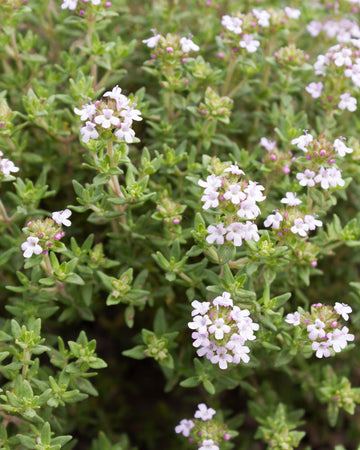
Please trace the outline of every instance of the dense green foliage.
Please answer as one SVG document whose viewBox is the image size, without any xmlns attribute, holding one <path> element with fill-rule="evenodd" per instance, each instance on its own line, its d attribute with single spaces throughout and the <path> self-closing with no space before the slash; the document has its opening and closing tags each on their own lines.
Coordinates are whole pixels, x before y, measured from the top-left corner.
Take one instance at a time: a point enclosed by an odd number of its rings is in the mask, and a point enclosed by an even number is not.
<svg viewBox="0 0 360 450">
<path fill-rule="evenodd" d="M 77 1 L 7 0 L 0 3 L 0 378 L 0 449 L 81 449 L 102 450 L 198 448 L 173 430 L 184 417 L 191 418 L 201 402 L 216 410 L 215 421 L 196 421 L 197 440 L 221 438 L 220 449 L 355 449 L 360 441 L 358 404 L 360 400 L 357 336 L 360 330 L 360 288 L 359 275 L 360 217 L 360 124 L 355 105 L 360 96 L 356 72 L 359 51 L 358 6 L 345 0 L 327 3 L 229 0 L 176 0 L 80 2 L 74 10 L 67 7 Z M 227 363 L 225 368 L 196 351 L 192 338 L 192 303 L 215 300 L 227 292 L 236 306 L 252 318 L 254 334 L 246 342 L 250 359 Z M 314 341 L 343 332 L 348 326 L 348 343 L 331 347 L 331 356 L 316 353 Z M 238 213 L 238 206 L 249 194 L 251 182 L 258 183 L 259 213 Z M 252 235 L 243 234 L 239 244 L 229 233 L 235 219 L 244 228 L 253 219 Z M 238 176 L 244 198 L 224 203 Z M 298 183 L 306 169 L 319 173 L 316 185 Z M 222 193 L 211 200 L 205 186 L 212 175 Z M 222 17 L 241 18 L 242 32 L 232 32 Z M 309 339 L 309 325 L 321 321 L 327 331 Z M 352 307 L 351 321 L 336 311 L 336 302 Z M 319 54 L 329 56 L 320 74 L 313 69 Z M 276 210 L 283 215 L 278 227 L 265 222 Z M 125 128 L 126 114 L 133 114 L 135 137 Z M 302 205 L 281 203 L 288 193 L 295 193 Z M 211 238 L 211 226 L 228 227 L 218 238 Z M 323 25 L 319 35 L 306 28 L 312 20 Z M 288 315 L 298 311 L 302 323 L 292 325 Z M 314 138 L 301 148 L 295 139 L 310 135 Z M 118 85 L 125 106 L 120 108 L 114 97 Z M 211 309 L 213 315 L 228 313 L 227 305 Z M 306 87 L 321 81 L 319 96 Z M 86 117 L 84 105 L 98 108 L 95 112 Z M 304 220 L 318 220 L 317 225 L 305 225 Z M 234 325 L 235 311 L 228 321 Z"/>
</svg>

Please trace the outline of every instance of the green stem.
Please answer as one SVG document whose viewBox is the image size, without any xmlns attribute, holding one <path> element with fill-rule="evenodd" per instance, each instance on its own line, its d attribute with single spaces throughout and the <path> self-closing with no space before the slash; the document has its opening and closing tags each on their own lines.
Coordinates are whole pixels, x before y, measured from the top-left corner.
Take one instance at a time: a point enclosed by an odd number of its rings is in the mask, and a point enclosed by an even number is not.
<svg viewBox="0 0 360 450">
<path fill-rule="evenodd" d="M 222 96 L 226 96 L 228 91 L 229 90 L 232 78 L 236 65 L 237 60 L 232 54 L 230 57 L 229 64 L 227 70 L 226 76 L 224 84 L 222 88 Z"/>
<path fill-rule="evenodd" d="M 241 258 L 235 261 L 229 261 L 228 263 L 229 267 L 233 267 L 233 268 L 237 267 L 242 266 L 249 262 L 249 258 L 245 257 L 243 258 Z"/>
<path fill-rule="evenodd" d="M 186 281 L 191 285 L 195 284 L 194 283 L 194 280 L 188 276 L 182 271 L 176 271 L 174 272 L 184 280 Z"/>
<path fill-rule="evenodd" d="M 12 222 L 11 218 L 8 217 L 6 209 L 1 200 L 0 201 L 0 220 L 5 223 L 6 226 L 12 235 L 14 235 L 14 233 L 11 227 L 11 222 Z"/>
<path fill-rule="evenodd" d="M 47 253 L 43 255 L 42 267 L 43 267 L 45 271 L 48 275 L 52 276 L 54 271 L 53 270 L 48 253 Z"/>
<path fill-rule="evenodd" d="M 96 17 L 91 15 L 88 20 L 87 40 L 89 51 L 90 49 L 90 56 L 89 60 L 90 64 L 90 74 L 93 78 L 93 82 L 92 85 L 94 90 L 96 90 L 97 82 L 97 66 L 94 59 L 92 41 L 92 36 L 94 32 L 95 29 Z"/>
<path fill-rule="evenodd" d="M 20 72 L 24 71 L 23 70 L 23 64 L 22 62 L 20 53 L 18 48 L 14 31 L 12 31 L 10 35 L 10 38 L 12 47 L 14 54 L 14 58 L 16 62 L 16 64 Z"/>
<path fill-rule="evenodd" d="M 31 359 L 31 351 L 28 349 L 24 349 L 23 352 L 23 356 L 22 360 L 23 364 L 22 371 L 22 379 L 25 380 L 26 378 L 29 366 L 29 365 L 25 363 Z"/>
</svg>

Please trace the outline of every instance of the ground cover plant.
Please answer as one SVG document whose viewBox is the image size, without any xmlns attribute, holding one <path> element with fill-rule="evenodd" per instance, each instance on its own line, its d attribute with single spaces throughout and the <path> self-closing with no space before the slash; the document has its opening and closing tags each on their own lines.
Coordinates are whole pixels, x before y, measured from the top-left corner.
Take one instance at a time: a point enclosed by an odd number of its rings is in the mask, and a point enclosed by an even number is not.
<svg viewBox="0 0 360 450">
<path fill-rule="evenodd" d="M 3 0 L 0 4 L 0 301 L 0 449 L 201 449 L 356 449 L 360 442 L 358 341 L 360 309 L 360 153 L 358 108 L 360 80 L 360 3 L 343 0 L 333 2 L 244 0 L 131 0 Z"/>
</svg>

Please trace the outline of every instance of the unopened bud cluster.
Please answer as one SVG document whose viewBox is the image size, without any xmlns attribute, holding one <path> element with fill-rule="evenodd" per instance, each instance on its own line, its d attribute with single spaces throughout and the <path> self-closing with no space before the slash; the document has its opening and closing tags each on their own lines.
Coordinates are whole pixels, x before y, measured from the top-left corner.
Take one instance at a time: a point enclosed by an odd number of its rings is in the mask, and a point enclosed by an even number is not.
<svg viewBox="0 0 360 450">
<path fill-rule="evenodd" d="M 229 292 L 223 292 L 223 295 L 217 297 L 210 302 L 200 302 L 196 300 L 192 302 L 192 321 L 188 323 L 189 328 L 193 330 L 192 337 L 194 340 L 193 345 L 197 350 L 198 356 L 204 356 L 214 364 L 218 364 L 221 369 L 226 370 L 229 363 L 237 364 L 241 361 L 248 363 L 250 359 L 248 354 L 250 351 L 249 347 L 245 345 L 246 341 L 252 341 L 256 339 L 254 332 L 259 329 L 259 325 L 253 322 L 248 309 L 242 309 L 238 306 L 234 305 Z"/>
<path fill-rule="evenodd" d="M 326 305 L 318 303 L 311 305 L 311 312 L 302 314 L 299 312 L 291 313 L 287 315 L 285 320 L 289 325 L 298 326 L 306 330 L 307 337 L 311 342 L 312 349 L 315 353 L 316 357 L 321 358 L 330 356 L 340 352 L 347 347 L 348 342 L 354 341 L 354 335 L 349 333 L 349 328 L 340 322 L 340 318 L 347 321 L 352 310 L 350 306 L 344 303 L 336 302 L 334 306 Z"/>
<path fill-rule="evenodd" d="M 136 104 L 120 92 L 123 92 L 119 86 L 115 86 L 112 90 L 104 93 L 102 99 L 82 106 L 82 109 L 75 108 L 74 112 L 79 115 L 81 120 L 85 122 L 85 126 L 80 131 L 82 137 L 82 141 L 86 143 L 91 139 L 96 139 L 100 138 L 106 140 L 111 140 L 115 138 L 119 140 L 128 143 L 134 142 L 135 137 L 135 133 L 132 127 L 133 121 L 142 121 L 141 112 L 136 108 Z"/>
<path fill-rule="evenodd" d="M 261 212 L 257 204 L 266 198 L 262 193 L 264 187 L 250 180 L 248 181 L 241 177 L 246 174 L 235 164 L 226 168 L 221 175 L 217 175 L 213 174 L 207 177 L 206 181 L 202 180 L 197 181 L 199 185 L 204 188 L 204 193 L 200 200 L 204 203 L 203 207 L 204 211 L 215 207 L 218 211 L 218 221 L 217 225 L 210 225 L 207 230 L 209 234 L 206 238 L 207 242 L 211 244 L 215 242 L 219 245 L 224 244 L 225 240 L 229 242 L 233 242 L 234 246 L 241 246 L 243 241 L 253 240 L 257 241 L 260 239 L 257 226 L 254 221 Z"/>
<path fill-rule="evenodd" d="M 71 225 L 69 218 L 72 212 L 68 209 L 51 213 L 53 218 L 40 219 L 28 222 L 24 231 L 28 234 L 26 241 L 21 244 L 21 250 L 22 248 L 24 258 L 29 258 L 33 255 L 47 254 L 51 247 L 65 235 L 65 233 L 62 229 L 62 225 L 67 226 Z"/>
<path fill-rule="evenodd" d="M 206 88 L 204 103 L 200 103 L 199 108 L 200 113 L 208 118 L 208 117 L 215 118 L 224 123 L 229 123 L 230 121 L 231 110 L 233 106 L 233 100 L 228 97 L 222 97 L 218 94 L 210 87 Z"/>
<path fill-rule="evenodd" d="M 303 50 L 296 48 L 295 44 L 289 44 L 291 45 L 280 48 L 274 55 L 275 58 L 280 66 L 291 69 L 292 68 L 300 67 L 309 59 L 309 55 L 307 55 Z"/>
<path fill-rule="evenodd" d="M 295 159 L 291 151 L 282 152 L 277 146 L 276 141 L 272 141 L 265 137 L 262 137 L 259 143 L 267 152 L 261 160 L 262 163 L 266 165 L 271 171 L 272 175 L 278 175 L 282 176 L 282 174 L 288 175 L 291 170 L 291 165 Z"/>
<path fill-rule="evenodd" d="M 175 427 L 175 431 L 177 434 L 181 434 L 189 439 L 189 442 L 197 444 L 197 450 L 220 450 L 222 442 L 230 440 L 230 434 L 227 430 L 227 425 L 213 418 L 216 412 L 213 408 L 209 408 L 203 403 L 199 403 L 193 419 L 182 419 L 179 424 Z"/>
</svg>

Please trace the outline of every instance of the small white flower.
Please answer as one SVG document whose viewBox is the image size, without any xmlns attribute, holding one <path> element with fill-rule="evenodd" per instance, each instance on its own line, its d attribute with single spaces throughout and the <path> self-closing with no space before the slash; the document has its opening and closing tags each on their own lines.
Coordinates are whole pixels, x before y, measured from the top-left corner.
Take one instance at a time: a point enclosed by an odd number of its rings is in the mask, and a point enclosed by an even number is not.
<svg viewBox="0 0 360 450">
<path fill-rule="evenodd" d="M 285 321 L 285 322 L 294 326 L 298 326 L 301 322 L 301 316 L 299 312 L 295 312 L 295 313 L 292 314 L 292 313 L 287 314 Z"/>
<path fill-rule="evenodd" d="M 80 132 L 82 136 L 82 141 L 86 143 L 88 142 L 90 138 L 93 139 L 97 139 L 99 136 L 99 134 L 97 130 L 96 129 L 96 124 L 93 123 L 89 121 L 87 121 L 84 128 L 83 126 L 80 130 Z"/>
<path fill-rule="evenodd" d="M 302 201 L 296 197 L 296 193 L 290 192 L 286 192 L 286 196 L 279 201 L 284 204 L 288 204 L 290 206 L 297 206 L 302 203 Z"/>
<path fill-rule="evenodd" d="M 68 227 L 71 226 L 71 222 L 72 221 L 68 220 L 72 213 L 69 209 L 64 209 L 66 210 L 57 211 L 52 213 L 52 219 L 59 225 L 63 225 Z"/>
<path fill-rule="evenodd" d="M 201 447 L 200 446 L 198 450 L 219 450 L 219 447 L 214 443 L 213 439 L 203 439 Z"/>
<path fill-rule="evenodd" d="M 72 11 L 76 9 L 78 1 L 79 0 L 64 0 L 61 6 L 62 9 L 67 9 L 72 10 Z"/>
<path fill-rule="evenodd" d="M 323 85 L 323 83 L 321 82 L 311 82 L 310 84 L 306 86 L 305 90 L 315 99 L 320 97 L 322 93 Z"/>
<path fill-rule="evenodd" d="M 341 139 L 336 139 L 334 142 L 334 147 L 336 151 L 340 157 L 344 157 L 348 152 L 349 154 L 353 152 L 353 149 L 349 147 L 347 147 L 342 139 L 340 138 Z"/>
<path fill-rule="evenodd" d="M 220 340 L 224 338 L 224 334 L 228 334 L 230 331 L 230 326 L 226 324 L 225 323 L 224 319 L 222 317 L 220 318 L 215 319 L 212 325 L 210 325 L 208 329 L 209 333 L 214 334 L 216 339 Z"/>
<path fill-rule="evenodd" d="M 309 230 L 313 231 L 314 229 L 315 231 L 316 227 L 321 227 L 322 225 L 322 221 L 319 220 L 314 217 L 315 216 L 309 215 L 305 215 L 304 219 L 304 223 L 308 226 Z"/>
<path fill-rule="evenodd" d="M 276 147 L 276 141 L 271 141 L 266 138 L 267 137 L 262 137 L 260 140 L 260 145 L 266 149 L 269 152 L 273 151 Z"/>
<path fill-rule="evenodd" d="M 333 348 L 336 353 L 337 353 L 346 348 L 348 344 L 347 341 L 354 341 L 354 335 L 349 333 L 348 334 L 349 330 L 346 326 L 341 329 L 336 329 L 332 332 L 328 333 L 328 341 Z"/>
<path fill-rule="evenodd" d="M 74 108 L 74 112 L 78 115 L 80 115 L 80 118 L 82 121 L 91 120 L 96 113 L 96 107 L 94 104 L 90 103 L 91 104 L 83 105 L 81 110 L 77 108 Z"/>
<path fill-rule="evenodd" d="M 260 11 L 254 8 L 252 11 L 254 15 L 258 20 L 258 24 L 263 27 L 268 27 L 270 24 L 269 20 L 271 17 L 271 16 L 266 10 L 262 10 Z"/>
<path fill-rule="evenodd" d="M 10 175 L 11 172 L 15 173 L 19 171 L 19 169 L 13 162 L 6 158 L 0 160 L 0 171 L 5 175 Z"/>
<path fill-rule="evenodd" d="M 264 222 L 264 226 L 266 227 L 270 227 L 270 225 L 273 229 L 278 230 L 280 227 L 282 220 L 283 222 L 283 216 L 277 211 L 273 211 L 276 213 L 274 214 L 270 214 Z"/>
<path fill-rule="evenodd" d="M 42 253 L 43 251 L 42 247 L 38 244 L 40 238 L 29 236 L 26 241 L 21 244 L 21 248 L 23 252 L 23 256 L 26 258 L 30 258 L 33 254 L 38 255 Z"/>
<path fill-rule="evenodd" d="M 200 302 L 196 300 L 194 300 L 191 304 L 194 309 L 193 310 L 191 314 L 192 314 L 192 316 L 200 314 L 203 315 L 207 313 L 209 309 L 210 305 L 210 302 Z"/>
<path fill-rule="evenodd" d="M 222 18 L 221 24 L 228 30 L 233 32 L 236 34 L 241 34 L 242 30 L 241 26 L 243 21 L 239 18 L 235 16 L 231 17 L 228 15 L 224 15 Z"/>
<path fill-rule="evenodd" d="M 134 142 L 135 133 L 133 129 L 131 127 L 131 122 L 129 121 L 125 121 L 123 122 L 122 122 L 120 127 L 114 134 L 117 138 L 121 140 L 125 140 L 126 143 L 130 143 Z"/>
<path fill-rule="evenodd" d="M 239 43 L 239 44 L 241 48 L 245 48 L 249 53 L 253 53 L 257 51 L 257 49 L 260 45 L 260 42 L 254 38 L 254 36 L 249 34 L 245 34 L 241 37 L 243 38 Z"/>
<path fill-rule="evenodd" d="M 157 46 L 159 42 L 160 38 L 161 40 L 161 35 L 159 34 L 155 34 L 155 35 L 150 37 L 150 38 L 142 40 L 142 42 L 146 44 L 149 48 L 153 48 Z"/>
<path fill-rule="evenodd" d="M 215 191 L 216 192 L 218 188 L 222 186 L 222 180 L 220 176 L 216 176 L 213 174 L 207 177 L 206 181 L 200 180 L 198 182 L 199 185 L 205 189 L 204 193 L 214 192 Z"/>
<path fill-rule="evenodd" d="M 233 184 L 229 186 L 228 191 L 225 192 L 224 197 L 226 200 L 230 200 L 232 203 L 236 205 L 240 203 L 240 201 L 245 199 L 246 198 L 246 194 L 242 191 L 241 185 L 237 184 Z"/>
<path fill-rule="evenodd" d="M 218 199 L 219 193 L 217 192 L 211 191 L 207 193 L 206 194 L 206 190 L 204 194 L 201 198 L 201 201 L 205 202 L 203 206 L 203 209 L 207 210 L 208 209 L 211 207 L 215 208 L 219 205 L 219 201 Z"/>
<path fill-rule="evenodd" d="M 322 30 L 322 23 L 318 21 L 312 20 L 306 27 L 307 30 L 313 38 L 319 35 Z"/>
<path fill-rule="evenodd" d="M 190 38 L 182 37 L 180 40 L 180 44 L 184 53 L 188 53 L 190 51 L 199 51 L 200 47 L 191 40 Z"/>
<path fill-rule="evenodd" d="M 233 241 L 234 247 L 238 247 L 242 245 L 242 241 L 244 237 L 244 226 L 242 223 L 234 222 L 227 227 L 226 232 L 227 230 L 226 239 L 228 241 Z"/>
<path fill-rule="evenodd" d="M 350 92 L 343 93 L 345 94 L 340 95 L 340 101 L 338 105 L 339 109 L 343 110 L 347 109 L 348 111 L 352 112 L 356 111 L 357 107 L 357 102 L 356 98 L 352 97 L 351 98 Z"/>
<path fill-rule="evenodd" d="M 288 6 L 287 5 L 284 9 L 286 14 L 288 18 L 297 20 L 300 16 L 301 15 L 301 11 L 299 9 L 295 9 Z"/>
<path fill-rule="evenodd" d="M 203 420 L 204 421 L 211 420 L 213 416 L 216 412 L 213 408 L 208 408 L 205 403 L 201 403 L 197 405 L 198 409 L 195 413 L 194 416 L 195 418 L 199 418 Z"/>
<path fill-rule="evenodd" d="M 320 319 L 316 319 L 314 324 L 311 324 L 307 326 L 307 330 L 309 333 L 309 339 L 314 340 L 318 338 L 322 338 L 326 335 L 324 328 L 325 328 L 325 324 Z"/>
<path fill-rule="evenodd" d="M 239 168 L 236 163 L 227 168 L 223 171 L 226 172 L 230 172 L 231 174 L 238 175 L 245 175 L 244 171 Z"/>
<path fill-rule="evenodd" d="M 352 308 L 348 305 L 344 303 L 342 303 L 336 302 L 334 308 L 337 314 L 341 315 L 346 322 L 349 318 L 349 314 L 352 312 Z"/>
<path fill-rule="evenodd" d="M 311 187 L 315 186 L 315 181 L 314 179 L 316 174 L 315 173 L 315 172 L 309 169 L 306 169 L 303 174 L 302 172 L 296 174 L 296 178 L 299 180 L 299 184 L 302 186 L 307 186 Z"/>
<path fill-rule="evenodd" d="M 210 234 L 206 237 L 206 241 L 210 244 L 214 244 L 212 243 L 216 242 L 216 244 L 221 245 L 224 243 L 224 236 L 227 230 L 224 226 L 223 223 L 219 223 L 218 225 L 214 226 L 212 225 L 208 226 L 207 231 Z"/>
<path fill-rule="evenodd" d="M 122 93 L 121 94 L 122 90 L 117 84 L 111 91 L 108 91 L 103 94 L 103 97 L 108 97 L 116 101 L 116 107 L 118 111 L 122 108 L 125 108 L 128 104 L 130 100 L 124 95 Z"/>
<path fill-rule="evenodd" d="M 228 292 L 222 292 L 224 293 L 220 296 L 217 296 L 213 301 L 213 305 L 217 306 L 233 307 L 233 301 L 231 298 L 231 294 Z"/>
<path fill-rule="evenodd" d="M 100 125 L 104 128 L 107 129 L 111 127 L 111 125 L 114 126 L 118 126 L 120 123 L 120 119 L 117 117 L 113 115 L 115 111 L 109 108 L 103 108 L 102 113 L 94 118 L 95 123 Z"/>
<path fill-rule="evenodd" d="M 330 357 L 331 354 L 329 348 L 331 344 L 327 341 L 319 342 L 315 341 L 314 340 L 312 344 L 312 348 L 315 352 L 316 350 L 316 357 L 319 358 L 326 357 Z"/>
<path fill-rule="evenodd" d="M 188 437 L 190 434 L 191 429 L 195 426 L 194 422 L 191 420 L 183 419 L 179 422 L 181 423 L 175 427 L 175 431 L 177 434 L 181 433 L 184 437 Z"/>
<path fill-rule="evenodd" d="M 302 237 L 306 237 L 307 235 L 307 231 L 309 230 L 309 226 L 306 224 L 302 218 L 297 218 L 295 219 L 294 220 L 294 224 L 291 228 L 291 232 L 294 234 L 298 234 Z"/>
<path fill-rule="evenodd" d="M 313 141 L 313 137 L 310 133 L 306 133 L 303 135 L 299 136 L 299 137 L 292 140 L 290 144 L 295 145 L 300 149 L 305 152 L 307 152 L 307 146 Z"/>
</svg>

